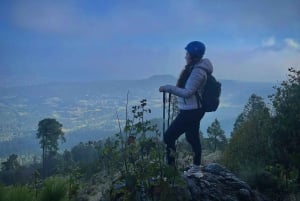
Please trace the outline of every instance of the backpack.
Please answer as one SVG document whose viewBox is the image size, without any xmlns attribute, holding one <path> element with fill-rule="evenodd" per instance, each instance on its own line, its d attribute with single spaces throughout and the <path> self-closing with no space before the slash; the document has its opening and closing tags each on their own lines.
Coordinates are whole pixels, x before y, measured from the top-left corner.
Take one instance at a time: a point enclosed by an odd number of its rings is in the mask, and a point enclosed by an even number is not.
<svg viewBox="0 0 300 201">
<path fill-rule="evenodd" d="M 207 79 L 203 92 L 202 97 L 197 93 L 196 92 L 196 96 L 198 100 L 201 104 L 204 109 L 205 112 L 212 112 L 216 111 L 218 107 L 220 102 L 221 88 L 221 83 L 216 80 L 214 76 L 210 73 L 206 71 L 206 69 L 199 67 L 207 72 Z"/>
</svg>

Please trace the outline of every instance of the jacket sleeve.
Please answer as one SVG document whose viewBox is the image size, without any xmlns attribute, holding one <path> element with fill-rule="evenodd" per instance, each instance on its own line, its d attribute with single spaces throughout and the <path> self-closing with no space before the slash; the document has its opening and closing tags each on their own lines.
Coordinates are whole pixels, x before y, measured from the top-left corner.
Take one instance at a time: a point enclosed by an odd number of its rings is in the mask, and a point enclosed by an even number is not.
<svg viewBox="0 0 300 201">
<path fill-rule="evenodd" d="M 184 98 L 188 98 L 195 94 L 196 91 L 204 86 L 205 83 L 207 78 L 206 72 L 203 69 L 199 68 L 194 68 L 191 73 L 186 83 L 185 88 L 180 88 L 176 86 L 172 85 L 165 85 L 164 87 L 164 91 L 168 92 L 177 96 Z"/>
</svg>

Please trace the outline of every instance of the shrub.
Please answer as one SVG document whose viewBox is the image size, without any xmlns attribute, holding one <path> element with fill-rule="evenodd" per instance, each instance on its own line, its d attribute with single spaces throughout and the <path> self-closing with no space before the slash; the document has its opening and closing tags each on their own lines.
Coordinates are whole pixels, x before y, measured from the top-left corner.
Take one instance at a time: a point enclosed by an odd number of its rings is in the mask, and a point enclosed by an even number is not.
<svg viewBox="0 0 300 201">
<path fill-rule="evenodd" d="M 31 191 L 26 187 L 21 186 L 17 186 L 15 187 L 10 187 L 8 188 L 0 187 L 0 201 L 33 201 L 34 199 L 34 197 Z"/>
<path fill-rule="evenodd" d="M 39 201 L 66 201 L 67 199 L 67 182 L 63 179 L 59 177 L 51 177 L 44 181 L 44 187 L 43 187 L 39 196 Z"/>
</svg>

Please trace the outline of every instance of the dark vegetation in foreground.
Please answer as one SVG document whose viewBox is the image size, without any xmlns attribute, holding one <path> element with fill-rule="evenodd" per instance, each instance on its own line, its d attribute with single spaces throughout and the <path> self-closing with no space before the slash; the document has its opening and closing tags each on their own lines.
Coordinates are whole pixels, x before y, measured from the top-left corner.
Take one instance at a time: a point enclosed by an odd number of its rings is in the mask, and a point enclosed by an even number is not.
<svg viewBox="0 0 300 201">
<path fill-rule="evenodd" d="M 144 119 L 145 115 L 152 111 L 148 108 L 146 100 L 142 100 L 140 104 L 131 108 L 131 115 L 126 115 L 126 121 L 123 129 L 118 119 L 120 130 L 115 136 L 104 140 L 81 143 L 62 153 L 58 152 L 58 140 L 64 140 L 62 125 L 54 119 L 45 119 L 39 122 L 39 128 L 37 136 L 40 141 L 42 153 L 42 162 L 36 161 L 24 167 L 19 164 L 17 155 L 13 154 L 1 165 L 0 180 L 0 201 L 36 201 L 95 200 L 109 200 L 121 192 L 123 200 L 134 200 L 145 197 L 152 198 L 157 186 L 160 190 L 160 197 L 155 200 L 168 200 L 172 186 L 176 185 L 180 186 L 185 184 L 179 173 L 185 169 L 191 162 L 192 153 L 188 144 L 182 139 L 177 142 L 178 150 L 176 154 L 178 169 L 174 170 L 166 165 L 164 161 L 165 147 L 161 140 L 161 132 L 156 123 Z M 274 87 L 275 93 L 269 96 L 272 104 L 269 108 L 262 98 L 254 94 L 250 98 L 243 111 L 237 118 L 230 139 L 226 139 L 220 124 L 217 119 L 207 128 L 208 138 L 201 136 L 203 149 L 203 163 L 216 162 L 220 163 L 249 184 L 253 188 L 266 195 L 270 200 L 299 200 L 300 182 L 300 85 L 300 70 L 290 68 L 288 79 L 279 86 Z M 172 112 L 176 113 L 176 107 Z"/>
</svg>

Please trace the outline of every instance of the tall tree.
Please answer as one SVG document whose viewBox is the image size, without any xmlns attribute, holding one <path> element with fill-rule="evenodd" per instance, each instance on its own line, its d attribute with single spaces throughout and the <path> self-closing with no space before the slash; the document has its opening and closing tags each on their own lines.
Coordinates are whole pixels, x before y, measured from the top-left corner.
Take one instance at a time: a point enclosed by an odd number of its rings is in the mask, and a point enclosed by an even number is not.
<svg viewBox="0 0 300 201">
<path fill-rule="evenodd" d="M 289 71 L 288 80 L 282 82 L 279 87 L 275 87 L 276 93 L 270 97 L 273 103 L 274 111 L 273 128 L 274 126 L 273 135 L 273 145 L 276 152 L 277 163 L 278 162 L 283 165 L 287 172 L 293 169 L 297 169 L 298 173 L 297 183 L 300 187 L 300 120 L 300 71 L 290 67 Z"/>
<path fill-rule="evenodd" d="M 64 133 L 62 130 L 63 125 L 56 120 L 56 119 L 47 118 L 42 120 L 41 120 L 38 125 L 38 129 L 37 138 L 40 139 L 40 144 L 43 151 L 43 172 L 45 177 L 46 175 L 46 166 L 45 162 L 46 162 L 48 158 L 50 158 L 56 155 L 58 150 L 58 141 L 59 139 L 64 142 L 65 142 Z"/>
<path fill-rule="evenodd" d="M 220 150 L 224 150 L 224 149 L 227 143 L 227 141 L 224 130 L 221 127 L 220 123 L 216 118 L 213 123 L 207 129 L 208 136 L 210 144 L 213 146 L 213 150 L 214 152 L 217 150 L 217 146 Z"/>
<path fill-rule="evenodd" d="M 270 153 L 271 155 L 270 146 L 270 115 L 269 110 L 261 97 L 254 94 L 252 94 L 244 108 L 243 112 L 239 115 L 235 123 L 233 132 L 232 132 L 230 140 L 224 155 L 224 161 L 227 166 L 233 170 L 238 171 L 246 167 L 250 168 L 252 167 L 263 168 L 270 159 Z"/>
</svg>

